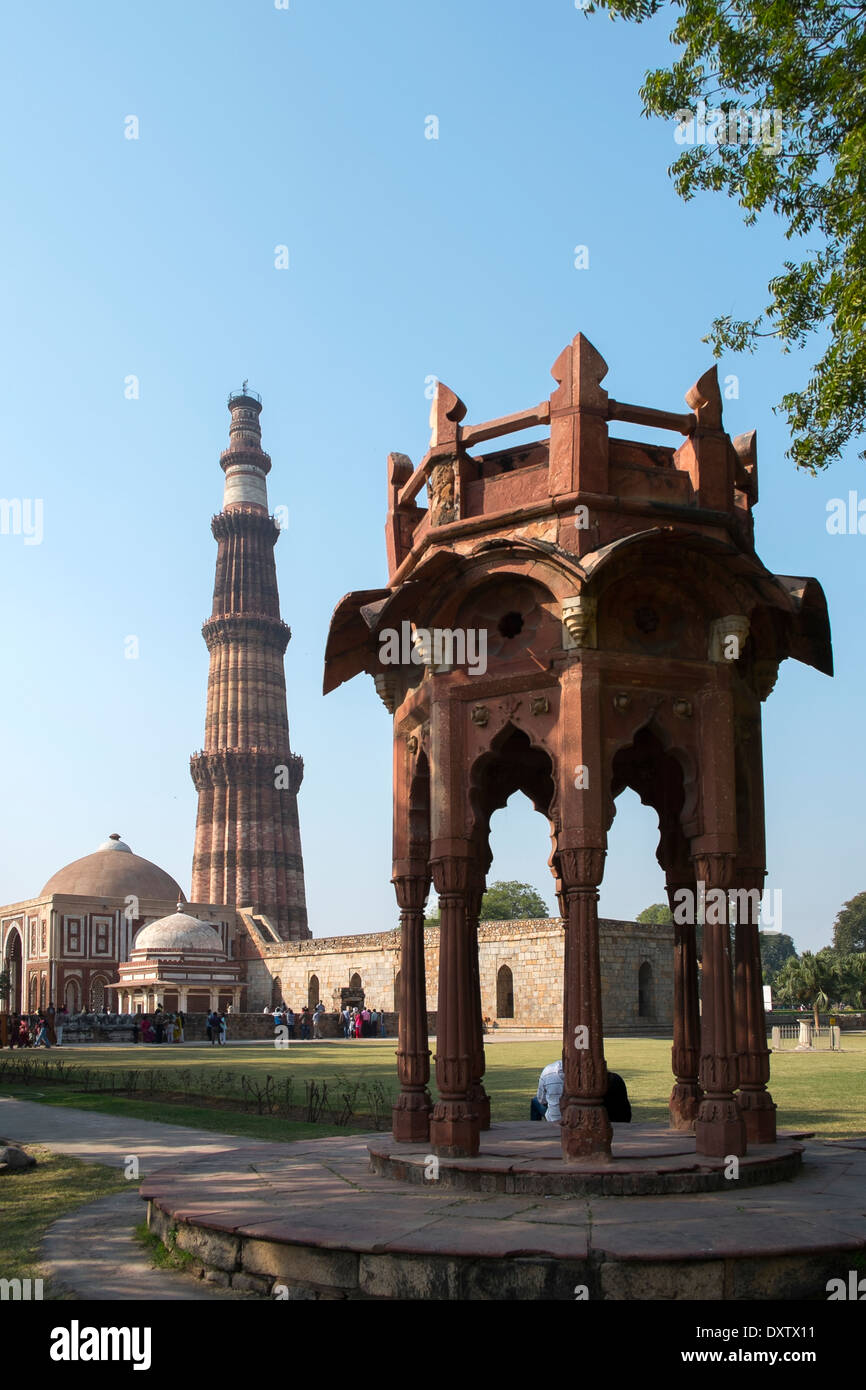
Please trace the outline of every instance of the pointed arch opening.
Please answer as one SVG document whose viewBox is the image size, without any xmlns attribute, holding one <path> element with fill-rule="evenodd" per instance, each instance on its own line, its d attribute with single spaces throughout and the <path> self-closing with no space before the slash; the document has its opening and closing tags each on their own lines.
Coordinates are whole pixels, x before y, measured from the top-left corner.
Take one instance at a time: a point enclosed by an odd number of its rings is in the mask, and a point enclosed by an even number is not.
<svg viewBox="0 0 866 1390">
<path fill-rule="evenodd" d="M 639 968 L 638 975 L 638 1018 L 650 1020 L 655 1018 L 655 1008 L 653 970 L 649 961 L 643 961 Z"/>
<path fill-rule="evenodd" d="M 512 970 L 506 963 L 499 967 L 496 983 L 497 1017 L 501 1019 L 513 1019 L 515 1015 L 513 975 Z"/>
<path fill-rule="evenodd" d="M 20 930 L 17 925 L 11 928 L 6 940 L 4 964 L 9 976 L 9 993 L 7 1006 L 11 1012 L 20 1012 L 22 1007 L 23 959 L 23 940 Z"/>
</svg>

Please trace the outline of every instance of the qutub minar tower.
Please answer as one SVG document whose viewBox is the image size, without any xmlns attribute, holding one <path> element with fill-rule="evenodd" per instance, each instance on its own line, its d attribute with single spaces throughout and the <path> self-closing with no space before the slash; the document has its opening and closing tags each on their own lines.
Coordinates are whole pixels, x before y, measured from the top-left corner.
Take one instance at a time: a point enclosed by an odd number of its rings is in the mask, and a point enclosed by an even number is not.
<svg viewBox="0 0 866 1390">
<path fill-rule="evenodd" d="M 272 460 L 261 448 L 260 399 L 246 384 L 229 398 L 231 443 L 219 459 L 226 478 L 222 511 L 211 522 L 218 545 L 212 613 L 202 630 L 210 655 L 204 747 L 191 758 L 191 774 L 199 795 L 192 877 L 192 900 L 246 907 L 265 918 L 282 940 L 309 938 L 297 800 L 304 760 L 291 752 L 283 659 L 291 634 L 281 619 L 274 554 L 280 527 L 269 513 L 266 480 Z"/>
</svg>

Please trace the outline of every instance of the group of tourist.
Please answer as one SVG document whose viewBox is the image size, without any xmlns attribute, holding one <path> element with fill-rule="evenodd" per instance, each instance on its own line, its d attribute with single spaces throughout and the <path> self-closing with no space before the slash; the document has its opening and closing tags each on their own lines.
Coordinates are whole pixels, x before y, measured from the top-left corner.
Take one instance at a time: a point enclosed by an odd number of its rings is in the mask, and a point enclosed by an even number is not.
<svg viewBox="0 0 866 1390">
<path fill-rule="evenodd" d="M 344 1006 L 340 1013 L 342 1037 L 347 1038 L 367 1038 L 381 1036 L 385 1037 L 385 1017 L 384 1012 L 373 1009 Z"/>
<path fill-rule="evenodd" d="M 61 1046 L 64 1028 L 68 1017 L 68 1012 L 64 1006 L 56 1011 L 52 1002 L 47 1008 L 40 1014 L 11 1014 L 8 1023 L 8 1046 L 22 1048 L 43 1046 L 47 1048 L 54 1046 Z"/>
<path fill-rule="evenodd" d="M 184 1043 L 185 1015 L 181 1012 L 167 1012 L 158 1004 L 153 1014 L 135 1015 L 136 1032 L 135 1041 L 148 1044 L 177 1043 Z"/>
<path fill-rule="evenodd" d="M 301 1040 L 320 1039 L 324 1036 L 323 1021 L 326 1011 L 325 1006 L 321 1001 L 311 1010 L 306 1004 L 298 1015 L 291 1007 L 282 1003 L 270 1009 L 264 1008 L 263 1013 L 272 1012 L 276 1035 L 293 1040 L 297 1037 Z M 378 1010 L 345 1005 L 338 1013 L 338 1027 L 343 1038 L 365 1038 L 385 1036 L 385 1013 Z"/>
<path fill-rule="evenodd" d="M 311 1012 L 308 1006 L 304 1006 L 298 1015 L 291 1007 L 282 1003 L 272 1009 L 275 1032 L 277 1036 L 295 1040 L 296 1036 L 301 1040 L 318 1039 L 322 1037 L 321 1021 L 325 1011 L 324 1005 L 319 1002 Z M 266 1007 L 264 1012 L 271 1012 Z"/>
</svg>

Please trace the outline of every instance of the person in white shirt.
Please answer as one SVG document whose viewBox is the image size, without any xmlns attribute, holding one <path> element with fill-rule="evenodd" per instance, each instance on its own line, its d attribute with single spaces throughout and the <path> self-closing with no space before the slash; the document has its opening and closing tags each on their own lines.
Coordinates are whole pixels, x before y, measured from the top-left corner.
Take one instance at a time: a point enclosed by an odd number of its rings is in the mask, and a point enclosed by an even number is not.
<svg viewBox="0 0 866 1390">
<path fill-rule="evenodd" d="M 561 1121 L 560 1104 L 564 1084 L 562 1060 L 558 1059 L 544 1068 L 540 1076 L 536 1096 L 531 1105 L 531 1119 L 543 1119 L 557 1124 Z"/>
<path fill-rule="evenodd" d="M 544 1068 L 540 1077 L 536 1097 L 531 1100 L 530 1120 L 544 1120 L 559 1124 L 561 1120 L 560 1104 L 564 1087 L 563 1062 L 559 1059 Z M 632 1113 L 625 1082 L 619 1074 L 608 1071 L 608 1087 L 603 1100 L 611 1122 L 626 1123 L 631 1121 Z"/>
</svg>

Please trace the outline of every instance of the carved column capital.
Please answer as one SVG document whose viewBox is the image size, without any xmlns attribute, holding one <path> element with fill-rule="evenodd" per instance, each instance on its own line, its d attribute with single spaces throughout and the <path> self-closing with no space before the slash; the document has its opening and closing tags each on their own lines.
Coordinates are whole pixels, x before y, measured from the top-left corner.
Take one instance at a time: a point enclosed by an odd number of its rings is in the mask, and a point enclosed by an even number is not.
<svg viewBox="0 0 866 1390">
<path fill-rule="evenodd" d="M 603 878 L 606 849 L 598 847 L 581 847 L 579 848 L 563 848 L 558 851 L 557 858 L 562 889 L 565 894 L 576 890 L 597 888 Z"/>
<path fill-rule="evenodd" d="M 440 897 L 457 896 L 464 897 L 469 890 L 474 887 L 477 870 L 476 861 L 468 857 L 448 856 L 431 861 L 430 867 L 435 888 Z"/>
<path fill-rule="evenodd" d="M 716 888 L 727 889 L 733 886 L 736 869 L 736 855 L 732 853 L 710 852 L 701 851 L 692 857 L 696 879 L 704 884 L 706 888 Z"/>
<path fill-rule="evenodd" d="M 408 912 L 419 912 L 423 911 L 430 885 L 430 873 L 407 875 L 395 875 L 392 881 L 400 910 Z"/>
<path fill-rule="evenodd" d="M 596 615 L 597 609 L 597 600 L 593 597 L 582 594 L 567 598 L 562 600 L 561 618 L 567 632 L 571 645 L 578 647 L 595 648 L 597 644 Z"/>
</svg>

